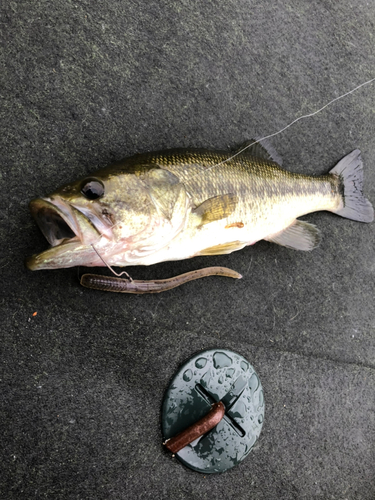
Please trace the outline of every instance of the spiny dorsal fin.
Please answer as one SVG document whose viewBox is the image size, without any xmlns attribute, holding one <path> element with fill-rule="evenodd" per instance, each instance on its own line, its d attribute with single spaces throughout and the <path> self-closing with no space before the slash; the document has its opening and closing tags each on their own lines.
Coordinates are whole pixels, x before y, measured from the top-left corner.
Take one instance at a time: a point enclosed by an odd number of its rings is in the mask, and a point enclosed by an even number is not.
<svg viewBox="0 0 375 500">
<path fill-rule="evenodd" d="M 226 195 L 221 195 L 208 199 L 196 208 L 194 212 L 201 218 L 200 224 L 201 226 L 205 224 L 226 218 L 232 214 L 235 209 L 238 202 L 238 198 L 237 195 L 231 194 L 224 194 Z"/>
<path fill-rule="evenodd" d="M 243 143 L 241 146 L 235 149 L 235 152 L 241 152 L 240 155 L 256 157 L 275 162 L 281 166 L 282 164 L 282 158 L 278 154 L 270 143 L 265 139 L 259 142 L 253 139 Z M 242 153 L 241 151 L 245 148 L 246 148 Z"/>
<path fill-rule="evenodd" d="M 303 221 L 295 220 L 291 226 L 276 234 L 263 239 L 292 249 L 306 251 L 312 250 L 319 245 L 321 238 L 320 231 L 312 224 Z"/>
</svg>

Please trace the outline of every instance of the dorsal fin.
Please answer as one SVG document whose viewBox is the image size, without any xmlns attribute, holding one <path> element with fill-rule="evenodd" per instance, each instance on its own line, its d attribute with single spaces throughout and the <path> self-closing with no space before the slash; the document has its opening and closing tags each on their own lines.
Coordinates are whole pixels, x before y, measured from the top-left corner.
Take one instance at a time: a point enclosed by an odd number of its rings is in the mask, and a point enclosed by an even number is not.
<svg viewBox="0 0 375 500">
<path fill-rule="evenodd" d="M 245 142 L 239 147 L 235 149 L 235 152 L 241 152 L 238 154 L 249 156 L 261 158 L 266 160 L 275 162 L 281 166 L 282 164 L 282 158 L 278 154 L 270 143 L 265 138 L 258 143 L 256 139 L 252 139 Z"/>
</svg>

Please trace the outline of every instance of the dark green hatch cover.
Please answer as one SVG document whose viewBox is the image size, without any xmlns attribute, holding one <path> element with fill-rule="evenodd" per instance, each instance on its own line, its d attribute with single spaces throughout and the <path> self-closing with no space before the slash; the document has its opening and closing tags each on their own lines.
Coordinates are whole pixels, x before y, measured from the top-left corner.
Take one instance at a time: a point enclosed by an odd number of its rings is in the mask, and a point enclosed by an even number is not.
<svg viewBox="0 0 375 500">
<path fill-rule="evenodd" d="M 225 407 L 225 414 L 221 421 L 214 428 L 179 451 L 176 455 L 183 464 L 197 471 L 204 473 L 222 472 L 233 467 L 245 458 L 250 452 L 261 432 L 264 416 L 264 397 L 261 383 L 254 369 L 247 360 L 238 354 L 228 350 L 215 349 L 202 352 L 189 360 L 175 376 L 164 397 L 162 413 L 162 428 L 164 440 L 172 438 L 194 424 L 207 414 L 214 403 L 221 401 Z"/>
</svg>

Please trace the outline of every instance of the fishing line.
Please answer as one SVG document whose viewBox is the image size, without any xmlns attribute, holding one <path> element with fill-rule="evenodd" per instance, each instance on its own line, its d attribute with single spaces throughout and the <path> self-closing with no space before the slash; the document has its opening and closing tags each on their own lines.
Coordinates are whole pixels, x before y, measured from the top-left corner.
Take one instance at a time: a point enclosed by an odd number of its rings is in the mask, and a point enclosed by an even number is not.
<svg viewBox="0 0 375 500">
<path fill-rule="evenodd" d="M 112 273 L 116 275 L 118 277 L 120 277 L 125 274 L 127 276 L 128 280 L 132 282 L 133 280 L 129 274 L 125 271 L 124 271 L 120 273 L 115 272 L 114 270 L 105 260 L 99 253 L 92 243 L 91 245 L 92 247 L 95 252 L 105 265 L 106 266 L 110 269 Z"/>
<path fill-rule="evenodd" d="M 313 112 L 301 116 L 297 118 L 283 128 L 276 132 L 258 139 L 242 148 L 237 152 L 228 158 L 206 169 L 205 171 L 208 171 L 229 161 L 241 154 L 247 149 L 255 144 L 267 139 L 274 137 L 278 135 L 286 130 L 296 123 L 302 120 L 316 115 L 335 102 L 353 93 L 363 87 L 370 84 L 375 81 L 375 77 L 359 85 L 353 89 L 333 99 L 317 110 Z"/>
</svg>

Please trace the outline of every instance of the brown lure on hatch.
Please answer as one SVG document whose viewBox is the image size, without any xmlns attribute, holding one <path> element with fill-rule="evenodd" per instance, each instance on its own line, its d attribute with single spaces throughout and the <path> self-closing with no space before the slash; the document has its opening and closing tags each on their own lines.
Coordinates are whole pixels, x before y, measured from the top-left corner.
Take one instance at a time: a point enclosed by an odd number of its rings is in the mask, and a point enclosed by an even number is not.
<svg viewBox="0 0 375 500">
<path fill-rule="evenodd" d="M 374 216 L 372 204 L 362 194 L 363 168 L 359 150 L 354 150 L 340 161 L 328 174 L 317 177 L 287 172 L 279 166 L 275 156 L 257 142 L 236 155 L 226 152 L 215 152 L 203 150 L 174 150 L 136 155 L 103 169 L 84 179 L 65 185 L 47 197 L 32 200 L 30 204 L 31 213 L 51 246 L 48 250 L 27 259 L 27 267 L 32 270 L 61 268 L 76 266 L 104 266 L 104 261 L 111 266 L 148 265 L 164 261 L 180 260 L 196 256 L 230 253 L 263 239 L 297 250 L 311 250 L 319 244 L 320 232 L 314 225 L 296 219 L 306 213 L 327 210 L 346 218 L 370 223 Z"/>
</svg>

